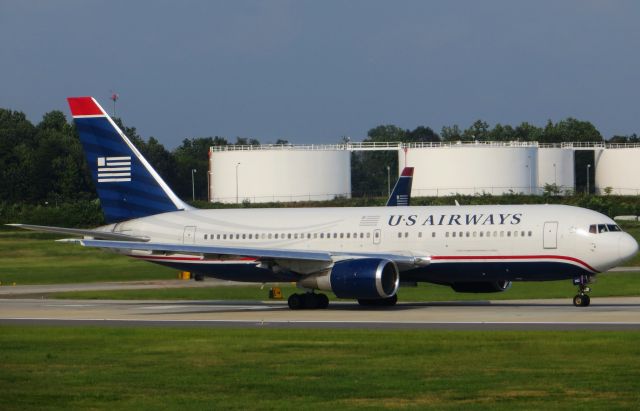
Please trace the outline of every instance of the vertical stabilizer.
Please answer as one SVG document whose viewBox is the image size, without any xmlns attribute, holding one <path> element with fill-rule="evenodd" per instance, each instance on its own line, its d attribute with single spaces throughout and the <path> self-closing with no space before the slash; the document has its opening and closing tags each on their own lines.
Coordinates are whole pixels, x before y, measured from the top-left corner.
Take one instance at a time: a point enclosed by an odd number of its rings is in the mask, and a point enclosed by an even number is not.
<svg viewBox="0 0 640 411">
<path fill-rule="evenodd" d="M 400 175 L 388 200 L 386 206 L 409 206 L 410 204 L 411 191 L 414 167 L 405 167 Z"/>
<path fill-rule="evenodd" d="M 89 167 L 99 196 L 106 221 L 112 223 L 167 212 L 192 208 L 178 198 L 93 97 L 69 97 L 68 101 L 80 138 Z"/>
</svg>

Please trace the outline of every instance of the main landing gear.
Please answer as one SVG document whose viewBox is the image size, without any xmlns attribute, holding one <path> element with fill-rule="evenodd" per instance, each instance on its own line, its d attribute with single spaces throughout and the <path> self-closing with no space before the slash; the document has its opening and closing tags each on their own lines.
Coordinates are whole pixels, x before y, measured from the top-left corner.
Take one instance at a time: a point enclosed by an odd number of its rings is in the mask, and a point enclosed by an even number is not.
<svg viewBox="0 0 640 411">
<path fill-rule="evenodd" d="M 329 306 L 329 301 L 328 297 L 324 294 L 318 294 L 309 292 L 302 294 L 292 294 L 288 299 L 288 304 L 289 308 L 294 310 L 305 309 L 325 309 Z"/>
<path fill-rule="evenodd" d="M 573 279 L 573 283 L 578 286 L 578 294 L 573 298 L 573 302 L 574 306 L 579 307 L 586 307 L 590 305 L 590 297 L 586 294 L 591 291 L 590 287 L 586 286 L 591 282 L 591 276 L 584 275 Z"/>
</svg>

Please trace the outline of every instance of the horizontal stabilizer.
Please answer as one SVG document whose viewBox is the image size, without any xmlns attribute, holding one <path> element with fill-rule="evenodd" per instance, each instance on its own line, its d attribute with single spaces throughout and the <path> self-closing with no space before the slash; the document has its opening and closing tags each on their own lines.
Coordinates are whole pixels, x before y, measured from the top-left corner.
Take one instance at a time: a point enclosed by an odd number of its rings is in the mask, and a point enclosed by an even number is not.
<svg viewBox="0 0 640 411">
<path fill-rule="evenodd" d="M 31 231 L 55 233 L 69 235 L 75 235 L 89 237 L 99 240 L 112 240 L 121 241 L 144 242 L 150 241 L 145 237 L 139 237 L 118 233 L 109 232 L 87 229 L 79 229 L 59 227 L 46 226 L 22 224 L 5 224 L 8 226 L 16 227 Z"/>
</svg>

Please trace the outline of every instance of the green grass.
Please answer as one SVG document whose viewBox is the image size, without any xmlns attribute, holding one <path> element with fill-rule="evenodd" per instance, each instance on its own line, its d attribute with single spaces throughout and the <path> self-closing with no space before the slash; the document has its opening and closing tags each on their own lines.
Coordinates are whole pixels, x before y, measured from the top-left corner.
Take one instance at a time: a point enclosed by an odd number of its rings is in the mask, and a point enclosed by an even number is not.
<svg viewBox="0 0 640 411">
<path fill-rule="evenodd" d="M 548 298 L 571 298 L 576 292 L 576 288 L 569 279 L 564 281 L 514 283 L 511 289 L 501 293 L 477 294 L 456 293 L 450 287 L 420 283 L 418 287 L 401 288 L 398 294 L 400 302 L 427 301 L 484 300 L 531 299 Z M 98 291 L 68 292 L 51 294 L 50 297 L 66 299 L 116 299 L 120 300 L 137 299 L 172 299 L 195 300 L 266 300 L 269 287 L 252 286 L 227 286 L 221 287 L 133 290 Z M 636 273 L 610 273 L 599 276 L 597 282 L 592 285 L 593 291 L 590 295 L 595 298 L 609 296 L 635 296 L 640 295 L 640 272 Z M 281 286 L 285 299 L 289 295 L 300 290 L 288 284 Z M 335 299 L 332 293 L 327 293 L 331 299 Z"/>
<path fill-rule="evenodd" d="M 5 284 L 10 284 L 14 282 L 19 285 L 30 284 L 78 283 L 89 282 L 161 279 L 176 279 L 177 271 L 113 253 L 72 244 L 57 243 L 53 240 L 61 236 L 23 231 L 11 231 L 1 230 L 0 235 L 0 283 Z"/>
<path fill-rule="evenodd" d="M 307 330 L 171 328 L 25 327 L 2 326 L 0 332 L 0 406 L 3 410 L 92 409 L 196 409 L 453 409 L 505 410 L 518 409 L 634 409 L 640 401 L 640 332 L 457 332 L 433 331 Z"/>
</svg>

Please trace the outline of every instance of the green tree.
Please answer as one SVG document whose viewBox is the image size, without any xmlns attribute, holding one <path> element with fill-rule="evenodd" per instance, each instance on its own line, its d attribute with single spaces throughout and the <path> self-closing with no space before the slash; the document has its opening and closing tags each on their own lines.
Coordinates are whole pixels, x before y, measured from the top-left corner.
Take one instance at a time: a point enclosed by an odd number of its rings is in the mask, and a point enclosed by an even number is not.
<svg viewBox="0 0 640 411">
<path fill-rule="evenodd" d="M 455 141 L 462 141 L 462 132 L 457 124 L 452 125 L 454 126 L 443 126 L 441 132 L 442 140 L 450 142 Z"/>
</svg>

